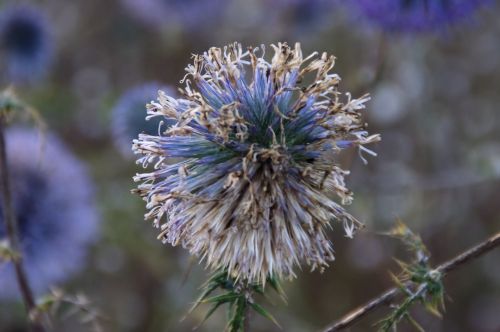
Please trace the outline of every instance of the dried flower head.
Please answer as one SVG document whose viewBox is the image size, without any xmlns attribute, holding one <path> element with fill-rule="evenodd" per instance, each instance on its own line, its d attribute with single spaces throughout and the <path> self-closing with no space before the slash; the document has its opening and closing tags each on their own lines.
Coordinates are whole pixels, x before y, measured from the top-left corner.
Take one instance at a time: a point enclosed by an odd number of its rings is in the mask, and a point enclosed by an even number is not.
<svg viewBox="0 0 500 332">
<path fill-rule="evenodd" d="M 172 90 L 159 84 L 160 83 L 151 82 L 132 87 L 123 93 L 118 100 L 112 110 L 112 124 L 113 137 L 115 144 L 124 157 L 129 158 L 133 156 L 130 144 L 131 140 L 135 138 L 141 133 L 146 133 L 152 135 L 158 133 L 160 122 L 157 118 L 146 122 L 145 117 L 144 105 L 149 102 L 155 99 L 160 89 L 171 95 Z M 173 124 L 172 121 L 165 124 Z"/>
<path fill-rule="evenodd" d="M 7 79 L 22 83 L 34 81 L 45 73 L 52 57 L 52 50 L 48 24 L 47 20 L 41 13 L 39 8 L 25 5 L 15 5 L 3 9 L 0 13 L 0 47 L 3 54 L 5 70 Z"/>
<path fill-rule="evenodd" d="M 471 17 L 475 12 L 479 8 L 486 3 L 492 2 L 489 0 L 385 0 L 357 0 L 352 2 L 367 19 L 376 23 L 391 31 L 424 31 L 441 29 L 454 23 Z"/>
<path fill-rule="evenodd" d="M 84 260 L 90 243 L 95 239 L 97 234 L 98 220 L 92 196 L 92 187 L 84 166 L 54 136 L 48 135 L 42 142 L 36 131 L 27 129 L 13 128 L 8 130 L 6 135 L 8 163 L 12 186 L 12 194 L 24 264 L 32 286 L 37 293 L 45 291 L 54 283 L 64 280 L 84 267 Z M 12 298 L 18 295 L 13 265 L 7 263 L 0 265 L 0 297 Z M 5 238 L 5 228 L 0 206 L 0 239 Z"/>
<path fill-rule="evenodd" d="M 274 55 L 270 62 L 264 58 L 264 47 L 245 50 L 237 43 L 222 48 L 212 48 L 203 54 L 194 56 L 194 63 L 186 68 L 185 87 L 180 90 L 182 98 L 176 99 L 160 92 L 158 101 L 147 106 L 149 117 L 158 116 L 176 120 L 176 124 L 159 136 L 141 134 L 133 145 L 134 152 L 144 155 L 137 160 L 144 165 L 154 164 L 154 170 L 135 175 L 135 181 L 142 182 L 136 191 L 146 200 L 149 211 L 145 216 L 161 228 L 160 239 L 173 245 L 180 244 L 202 259 L 213 269 L 225 269 L 233 277 L 252 282 L 263 282 L 270 276 L 281 278 L 294 276 L 293 267 L 304 261 L 314 269 L 324 267 L 334 258 L 331 244 L 325 233 L 333 220 L 339 220 L 350 231 L 361 224 L 332 199 L 336 193 L 344 204 L 351 203 L 352 195 L 345 185 L 344 176 L 349 173 L 335 164 L 335 155 L 344 148 L 356 147 L 374 154 L 362 145 L 380 140 L 378 135 L 368 135 L 360 113 L 369 96 L 354 99 L 347 93 L 345 98 L 337 89 L 341 77 L 331 72 L 336 57 L 315 53 L 304 58 L 299 43 L 293 49 L 285 43 L 273 44 Z M 172 158 L 182 158 L 177 163 L 169 165 L 166 161 Z"/>
</svg>

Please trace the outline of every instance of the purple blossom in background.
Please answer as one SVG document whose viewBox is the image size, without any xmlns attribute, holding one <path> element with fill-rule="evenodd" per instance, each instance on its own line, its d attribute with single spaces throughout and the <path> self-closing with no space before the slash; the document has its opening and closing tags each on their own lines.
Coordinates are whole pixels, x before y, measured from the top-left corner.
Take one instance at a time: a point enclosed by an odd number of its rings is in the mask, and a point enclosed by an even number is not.
<svg viewBox="0 0 500 332">
<path fill-rule="evenodd" d="M 39 8 L 30 6 L 20 6 L 16 5 L 0 10 L 0 47 L 2 56 L 0 62 L 2 69 L 3 80 L 12 81 L 18 83 L 23 83 L 35 81 L 45 74 L 52 58 L 52 48 L 48 22 L 41 12 Z"/>
<path fill-rule="evenodd" d="M 371 0 L 355 0 L 351 2 L 361 14 L 371 21 L 382 26 L 386 29 L 392 31 L 424 31 L 440 29 L 462 20 L 466 20 L 470 18 L 478 8 L 487 3 L 492 2 L 489 0 L 379 0 L 375 1 Z"/>
<path fill-rule="evenodd" d="M 156 118 L 145 120 L 146 114 L 145 105 L 156 98 L 159 90 L 166 91 L 170 94 L 173 94 L 171 89 L 154 82 L 151 82 L 133 87 L 124 92 L 118 100 L 112 110 L 112 129 L 114 142 L 124 157 L 132 157 L 133 155 L 130 143 L 135 138 L 141 133 L 152 135 L 156 135 L 159 129 L 160 119 Z M 163 120 L 166 125 L 173 124 L 172 121 Z"/>
<path fill-rule="evenodd" d="M 41 137 L 36 131 L 17 128 L 6 131 L 7 155 L 12 187 L 12 193 L 24 263 L 31 286 L 36 293 L 42 292 L 55 283 L 63 281 L 85 266 L 85 258 L 88 247 L 96 238 L 98 227 L 98 218 L 92 197 L 93 193 L 91 182 L 83 165 L 52 135 Z M 19 295 L 12 264 L 0 264 L 0 298 L 14 298 Z M 5 238 L 5 229 L 2 212 L 0 215 L 0 238 Z"/>
<path fill-rule="evenodd" d="M 122 0 L 125 7 L 131 14 L 150 26 L 157 27 L 162 27 L 176 25 L 188 30 L 192 30 L 216 21 L 223 13 L 226 6 L 227 0 Z"/>
</svg>

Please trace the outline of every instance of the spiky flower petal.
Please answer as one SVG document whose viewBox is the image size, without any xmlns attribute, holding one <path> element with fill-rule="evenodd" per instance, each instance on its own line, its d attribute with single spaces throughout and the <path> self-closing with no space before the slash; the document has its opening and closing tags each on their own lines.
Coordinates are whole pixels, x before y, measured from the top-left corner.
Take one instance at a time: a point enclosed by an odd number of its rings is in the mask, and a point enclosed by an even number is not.
<svg viewBox="0 0 500 332">
<path fill-rule="evenodd" d="M 149 211 L 145 216 L 161 228 L 160 239 L 173 245 L 180 244 L 199 257 L 212 269 L 225 269 L 233 277 L 251 282 L 264 282 L 268 276 L 283 278 L 294 277 L 293 266 L 304 261 L 314 269 L 321 269 L 334 259 L 332 246 L 325 232 L 333 220 L 339 220 L 350 231 L 362 225 L 332 198 L 336 194 L 344 205 L 351 202 L 352 194 L 345 186 L 344 177 L 348 172 L 335 164 L 336 154 L 342 149 L 356 146 L 371 153 L 362 145 L 380 140 L 378 135 L 369 136 L 359 114 L 369 96 L 354 99 L 347 93 L 345 98 L 337 89 L 341 77 L 331 72 L 335 57 L 316 53 L 304 58 L 299 43 L 293 49 L 285 43 L 272 46 L 274 54 L 270 62 L 264 58 L 264 47 L 245 50 L 236 43 L 223 48 L 213 48 L 201 55 L 194 56 L 194 63 L 186 68 L 185 87 L 180 90 L 183 98 L 175 99 L 161 92 L 157 102 L 147 105 L 149 117 L 158 116 L 176 120 L 176 124 L 159 136 L 141 134 L 133 145 L 134 152 L 144 155 L 137 160 L 145 166 L 153 164 L 155 169 L 135 175 L 135 181 L 141 182 L 136 191 L 146 200 Z M 175 164 L 168 163 L 169 159 L 178 160 Z"/>
</svg>

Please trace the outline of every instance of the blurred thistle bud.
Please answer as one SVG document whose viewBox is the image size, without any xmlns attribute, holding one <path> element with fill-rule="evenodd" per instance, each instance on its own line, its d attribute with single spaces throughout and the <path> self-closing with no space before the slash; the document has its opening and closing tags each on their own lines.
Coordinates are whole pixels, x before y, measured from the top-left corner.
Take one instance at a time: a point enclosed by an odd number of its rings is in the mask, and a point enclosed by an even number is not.
<svg viewBox="0 0 500 332">
<path fill-rule="evenodd" d="M 205 261 L 210 268 L 227 271 L 233 279 L 264 283 L 267 278 L 294 278 L 293 266 L 305 261 L 313 269 L 323 269 L 334 258 L 332 246 L 326 234 L 333 220 L 341 221 L 350 236 L 362 225 L 331 198 L 336 194 L 344 205 L 352 201 L 352 193 L 345 187 L 344 178 L 349 172 L 336 165 L 336 155 L 343 149 L 352 147 L 376 155 L 363 145 L 379 141 L 379 135 L 369 135 L 361 118 L 368 95 L 355 99 L 348 93 L 344 95 L 337 90 L 341 77 L 331 72 L 336 57 L 315 52 L 304 58 L 298 42 L 293 49 L 285 43 L 271 44 L 274 54 L 270 61 L 266 60 L 264 46 L 243 50 L 240 44 L 235 43 L 222 48 L 212 48 L 201 55 L 194 56 L 194 63 L 186 67 L 185 88 L 180 90 L 183 97 L 177 99 L 160 92 L 158 101 L 147 105 L 149 116 L 175 120 L 176 124 L 158 136 L 142 134 L 134 141 L 133 150 L 142 155 L 137 162 L 145 166 L 154 165 L 154 169 L 135 175 L 134 180 L 141 183 L 135 191 L 146 200 L 149 211 L 144 217 L 162 230 L 158 238 L 173 245 L 181 245 Z M 175 165 L 167 163 L 172 158 L 181 158 Z"/>
<path fill-rule="evenodd" d="M 469 19 L 481 7 L 485 4 L 493 2 L 489 0 L 384 0 L 375 1 L 369 0 L 355 0 L 352 3 L 366 19 L 375 23 L 390 31 L 396 32 L 401 31 L 422 31 L 437 30 L 445 28 L 455 23 Z"/>
<path fill-rule="evenodd" d="M 156 117 L 148 121 L 145 118 L 146 114 L 144 105 L 154 100 L 158 94 L 158 90 L 166 91 L 170 96 L 173 91 L 169 88 L 154 82 L 151 82 L 133 87 L 124 92 L 118 100 L 112 110 L 112 127 L 113 137 L 115 144 L 124 157 L 129 158 L 133 158 L 130 142 L 141 133 L 152 135 L 156 135 L 160 129 L 160 122 Z M 165 125 L 171 125 L 175 122 L 170 121 L 166 124 L 164 120 Z"/>
<path fill-rule="evenodd" d="M 18 225 L 18 232 L 24 265 L 34 291 L 39 293 L 47 290 L 51 284 L 65 280 L 83 267 L 88 245 L 97 237 L 98 219 L 92 196 L 92 187 L 84 166 L 52 135 L 40 139 L 36 131 L 27 129 L 13 128 L 6 131 L 7 152 L 8 164 L 11 178 L 13 203 Z M 8 263 L 0 266 L 0 298 L 12 298 L 18 295 L 13 265 Z M 0 239 L 5 237 L 5 228 L 0 206 Z"/>
<path fill-rule="evenodd" d="M 1 62 L 4 77 L 1 79 L 19 83 L 30 83 L 42 77 L 46 72 L 52 57 L 52 44 L 50 36 L 48 22 L 39 8 L 33 6 L 23 5 L 14 5 L 0 10 L 0 48 L 3 60 Z"/>
</svg>

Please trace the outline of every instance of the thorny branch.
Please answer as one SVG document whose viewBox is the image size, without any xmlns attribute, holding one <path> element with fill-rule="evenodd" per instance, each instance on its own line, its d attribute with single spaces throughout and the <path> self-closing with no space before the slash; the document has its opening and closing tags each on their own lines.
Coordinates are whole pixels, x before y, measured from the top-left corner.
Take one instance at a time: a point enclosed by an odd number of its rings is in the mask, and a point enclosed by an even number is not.
<svg viewBox="0 0 500 332">
<path fill-rule="evenodd" d="M 389 304 L 391 302 L 400 294 L 400 287 L 395 287 L 386 291 L 379 296 L 375 298 L 358 308 L 350 312 L 338 320 L 321 330 L 323 332 L 332 332 L 342 330 L 353 325 L 359 321 L 372 311 L 385 304 Z M 477 245 L 447 261 L 438 266 L 436 270 L 444 275 L 458 268 L 491 251 L 500 245 L 500 232 L 499 232 Z M 412 282 L 407 282 L 404 286 L 409 286 Z"/>
</svg>

